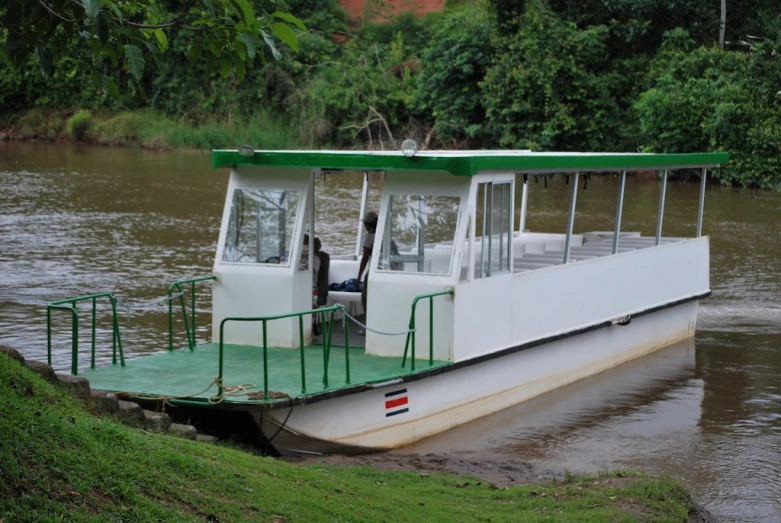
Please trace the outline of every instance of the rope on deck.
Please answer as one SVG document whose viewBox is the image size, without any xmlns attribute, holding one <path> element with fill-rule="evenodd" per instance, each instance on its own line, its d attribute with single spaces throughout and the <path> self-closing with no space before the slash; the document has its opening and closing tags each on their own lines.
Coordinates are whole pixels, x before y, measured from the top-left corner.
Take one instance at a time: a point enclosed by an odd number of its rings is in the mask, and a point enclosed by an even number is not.
<svg viewBox="0 0 781 523">
<path fill-rule="evenodd" d="M 336 304 L 341 310 L 344 316 L 354 323 L 366 330 L 378 334 L 386 336 L 397 336 L 406 335 L 415 331 L 415 329 L 408 329 L 403 331 L 395 332 L 386 332 L 375 329 L 369 327 L 352 316 L 348 313 L 346 308 L 341 304 Z"/>
<path fill-rule="evenodd" d="M 175 406 L 169 402 L 172 400 L 194 398 L 208 391 L 215 385 L 221 386 L 222 394 L 208 398 L 208 402 L 212 404 L 218 404 L 225 400 L 226 397 L 233 396 L 241 396 L 250 394 L 249 390 L 258 386 L 255 384 L 249 383 L 236 386 L 226 385 L 222 385 L 220 377 L 216 377 L 206 388 L 197 392 L 185 395 L 172 396 L 170 395 L 158 395 L 139 393 L 127 393 L 128 397 L 144 400 L 161 402 L 163 406 Z"/>
</svg>

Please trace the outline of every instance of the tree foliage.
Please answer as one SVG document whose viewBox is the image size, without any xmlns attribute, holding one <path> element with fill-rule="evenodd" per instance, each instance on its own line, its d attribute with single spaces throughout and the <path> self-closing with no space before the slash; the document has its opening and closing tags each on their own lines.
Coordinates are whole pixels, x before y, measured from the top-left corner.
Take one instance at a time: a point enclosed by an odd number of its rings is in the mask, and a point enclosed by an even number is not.
<svg viewBox="0 0 781 523">
<path fill-rule="evenodd" d="M 520 22 L 519 34 L 500 41 L 500 51 L 494 64 L 488 71 L 482 86 L 488 117 L 499 130 L 498 141 L 501 146 L 563 151 L 609 149 L 616 149 L 621 110 L 612 94 L 621 79 L 611 71 L 606 48 L 607 28 L 603 25 L 580 30 L 573 23 L 563 21 L 548 9 L 543 1 L 533 0 L 527 4 L 527 9 Z"/>
<path fill-rule="evenodd" d="M 479 144 L 486 140 L 490 131 L 486 127 L 486 118 L 482 94 L 476 87 L 485 76 L 487 69 L 494 59 L 494 49 L 492 41 L 492 24 L 484 10 L 461 10 L 445 18 L 433 34 L 429 45 L 423 50 L 421 58 L 421 72 L 418 76 L 418 105 L 421 111 L 430 113 L 434 121 L 438 135 L 443 141 L 457 144 L 470 142 Z"/>
<path fill-rule="evenodd" d="M 122 132 L 140 135 L 139 125 L 158 115 L 201 132 L 197 145 L 213 143 L 211 130 L 253 120 L 259 128 L 285 128 L 278 136 L 298 136 L 303 146 L 394 148 L 405 138 L 415 138 L 425 147 L 490 148 L 511 147 L 553 150 L 678 152 L 728 150 L 733 156 L 720 175 L 725 183 L 781 188 L 781 25 L 775 0 L 748 0 L 741 4 L 728 3 L 726 51 L 718 48 L 719 0 L 684 2 L 680 0 L 481 0 L 477 2 L 448 2 L 445 12 L 419 16 L 409 13 L 387 20 L 348 21 L 338 0 L 125 0 L 8 0 L 0 6 L 0 112 L 18 115 L 31 108 L 39 109 L 19 127 L 50 129 L 32 134 L 45 137 L 70 136 L 90 140 L 111 126 L 110 143 L 123 143 Z M 285 49 L 298 50 L 282 60 L 273 60 Z M 49 118 L 51 107 L 61 109 L 60 118 Z"/>
<path fill-rule="evenodd" d="M 714 46 L 697 46 L 682 28 L 669 33 L 660 53 L 654 59 L 651 72 L 651 87 L 640 96 L 635 105 L 648 150 L 675 153 L 722 150 L 730 151 L 733 155 L 728 166 L 721 175 L 724 182 L 763 188 L 781 188 L 777 173 L 781 171 L 781 108 L 777 95 L 768 97 L 770 90 L 778 90 L 778 63 L 772 74 L 763 71 L 765 59 L 762 52 L 750 54 L 733 51 L 724 52 Z"/>
<path fill-rule="evenodd" d="M 138 81 L 143 78 L 150 62 L 157 62 L 169 46 L 170 39 L 181 31 L 188 31 L 198 35 L 184 51 L 191 62 L 204 61 L 208 69 L 226 76 L 234 72 L 243 77 L 249 64 L 264 55 L 259 51 L 268 48 L 275 58 L 281 56 L 278 46 L 280 41 L 294 50 L 298 50 L 298 33 L 306 30 L 304 24 L 291 14 L 277 11 L 259 16 L 249 0 L 173 0 L 166 2 L 147 0 L 6 0 L 0 10 L 0 19 L 5 30 L 4 54 L 13 65 L 22 66 L 34 57 L 43 73 L 49 76 L 56 65 L 70 58 L 89 70 L 106 92 L 118 97 L 117 76 L 112 73 L 120 68 Z"/>
</svg>

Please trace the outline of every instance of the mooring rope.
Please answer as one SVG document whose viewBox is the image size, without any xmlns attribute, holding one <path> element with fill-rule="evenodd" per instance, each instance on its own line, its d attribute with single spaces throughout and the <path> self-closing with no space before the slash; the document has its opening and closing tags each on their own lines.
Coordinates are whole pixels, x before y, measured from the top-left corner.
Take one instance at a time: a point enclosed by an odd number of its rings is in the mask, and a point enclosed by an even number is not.
<svg viewBox="0 0 781 523">
<path fill-rule="evenodd" d="M 175 400 L 193 398 L 201 395 L 209 390 L 215 385 L 221 386 L 222 394 L 208 398 L 209 404 L 218 404 L 224 401 L 227 396 L 241 396 L 250 394 L 249 390 L 258 386 L 251 383 L 241 384 L 237 386 L 225 385 L 221 385 L 222 381 L 220 377 L 216 377 L 206 388 L 194 393 L 174 396 L 170 395 L 158 395 L 139 393 L 126 393 L 128 397 L 148 401 L 159 401 L 164 405 L 175 406 L 168 400 Z"/>
</svg>

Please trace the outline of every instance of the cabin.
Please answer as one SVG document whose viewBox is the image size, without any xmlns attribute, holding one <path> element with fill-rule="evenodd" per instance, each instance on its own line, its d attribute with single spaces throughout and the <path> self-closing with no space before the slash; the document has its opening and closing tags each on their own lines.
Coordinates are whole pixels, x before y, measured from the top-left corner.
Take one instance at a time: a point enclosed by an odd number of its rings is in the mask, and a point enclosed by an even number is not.
<svg viewBox="0 0 781 523">
<path fill-rule="evenodd" d="M 306 242 L 330 225 L 316 222 L 314 182 L 326 172 L 332 177 L 345 168 L 365 173 L 361 201 L 354 202 L 357 233 L 355 253 L 329 257 L 328 284 L 337 284 L 358 276 L 369 174 L 379 172 L 384 177 L 376 233 L 368 274 L 367 313 L 363 319 L 359 292 L 329 291 L 327 305 L 342 304 L 344 313 L 367 325 L 365 336 L 349 333 L 351 346 L 364 346 L 367 355 L 398 357 L 405 355 L 412 305 L 418 297 L 432 295 L 415 312 L 416 358 L 457 362 L 597 324 L 608 323 L 654 306 L 709 292 L 708 239 L 701 236 L 701 215 L 691 217 L 698 223 L 696 238 L 662 237 L 664 198 L 660 202 L 656 236 L 648 237 L 621 230 L 623 183 L 628 172 L 658 169 L 664 173 L 662 196 L 666 189 L 667 169 L 690 166 L 702 171 L 702 177 L 721 160 L 712 154 L 672 155 L 565 153 L 534 153 L 527 151 L 435 151 L 406 156 L 400 152 L 254 151 L 247 157 L 236 151 L 214 151 L 213 166 L 232 168 L 213 271 L 213 338 L 240 345 L 258 345 L 258 325 L 236 323 L 220 332 L 224 318 L 278 316 L 312 309 L 314 254 Z M 567 230 L 557 234 L 527 232 L 525 224 L 529 177 L 551 173 L 572 177 L 571 207 Z M 614 230 L 574 232 L 579 176 L 605 172 L 623 176 Z M 265 338 L 269 346 L 294 348 L 314 342 L 311 314 L 301 330 L 297 316 L 270 321 Z M 657 268 L 680 259 L 674 274 L 660 272 Z M 515 202 L 516 184 L 523 184 L 521 202 Z M 520 221 L 515 220 L 516 206 L 520 206 Z M 338 321 L 333 335 L 344 327 Z"/>
</svg>

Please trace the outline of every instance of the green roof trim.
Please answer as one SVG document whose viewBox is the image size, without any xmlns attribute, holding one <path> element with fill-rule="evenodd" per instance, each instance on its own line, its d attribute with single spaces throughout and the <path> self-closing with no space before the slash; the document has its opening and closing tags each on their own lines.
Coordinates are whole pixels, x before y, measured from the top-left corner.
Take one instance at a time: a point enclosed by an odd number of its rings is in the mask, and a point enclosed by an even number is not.
<svg viewBox="0 0 781 523">
<path fill-rule="evenodd" d="M 413 158 L 406 157 L 401 152 L 303 151 L 257 151 L 251 156 L 243 156 L 235 150 L 213 150 L 212 155 L 212 164 L 214 168 L 240 166 L 269 166 L 311 168 L 389 171 L 397 170 L 442 171 L 458 176 L 471 176 L 485 171 L 524 172 L 539 172 L 578 171 L 582 172 L 676 168 L 716 167 L 729 161 L 729 152 L 710 153 L 660 154 L 638 153 L 536 153 L 521 151 L 430 151 L 420 152 Z"/>
</svg>

